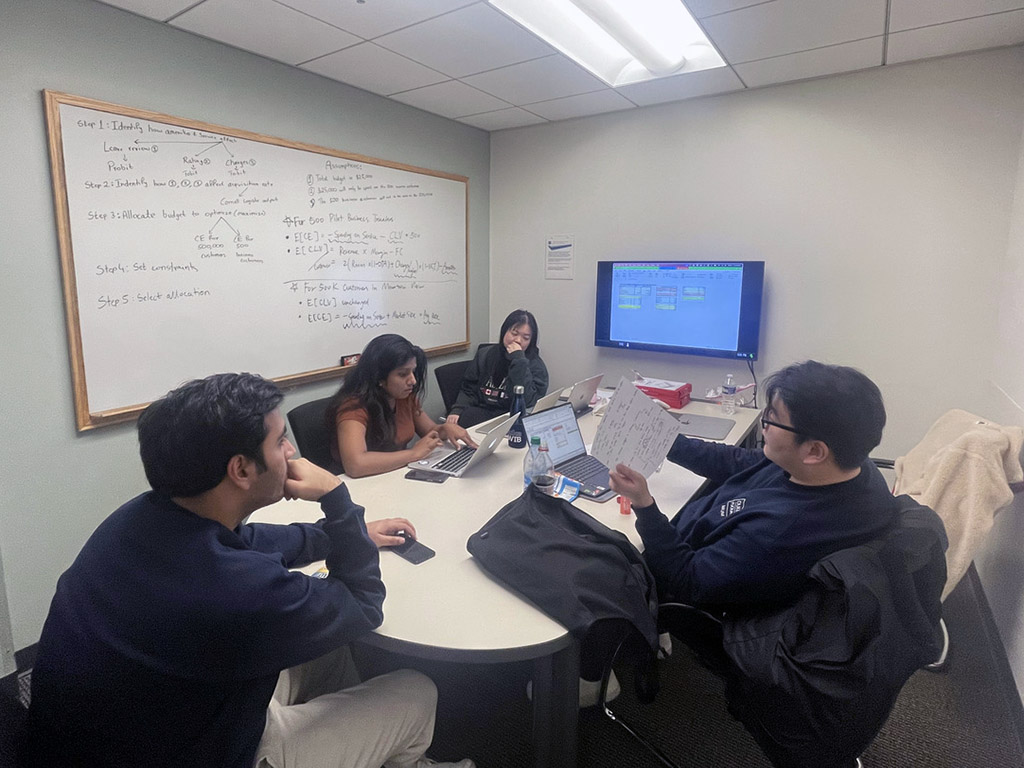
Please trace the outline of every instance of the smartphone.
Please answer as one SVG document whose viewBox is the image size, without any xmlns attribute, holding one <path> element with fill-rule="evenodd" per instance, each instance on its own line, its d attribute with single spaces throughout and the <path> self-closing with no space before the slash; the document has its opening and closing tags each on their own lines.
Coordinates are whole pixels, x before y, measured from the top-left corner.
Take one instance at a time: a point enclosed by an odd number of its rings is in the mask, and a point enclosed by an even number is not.
<svg viewBox="0 0 1024 768">
<path fill-rule="evenodd" d="M 435 556 L 435 551 L 417 541 L 411 537 L 406 536 L 404 544 L 394 546 L 389 548 L 397 554 L 413 564 L 419 564 Z M 397 535 L 403 535 L 402 531 Z"/>
<path fill-rule="evenodd" d="M 443 483 L 448 479 L 449 475 L 437 472 L 433 472 L 426 470 L 413 468 L 409 470 L 404 477 L 408 479 L 437 483 Z"/>
</svg>

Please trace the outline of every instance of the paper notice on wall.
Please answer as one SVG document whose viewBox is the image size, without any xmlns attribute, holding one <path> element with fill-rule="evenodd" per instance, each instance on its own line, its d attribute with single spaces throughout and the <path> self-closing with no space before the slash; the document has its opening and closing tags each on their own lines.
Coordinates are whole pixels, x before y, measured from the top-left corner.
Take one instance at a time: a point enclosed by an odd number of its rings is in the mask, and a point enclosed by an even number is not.
<svg viewBox="0 0 1024 768">
<path fill-rule="evenodd" d="M 570 235 L 548 236 L 546 241 L 545 258 L 545 279 L 551 279 L 572 280 L 574 276 L 574 238 Z"/>
</svg>

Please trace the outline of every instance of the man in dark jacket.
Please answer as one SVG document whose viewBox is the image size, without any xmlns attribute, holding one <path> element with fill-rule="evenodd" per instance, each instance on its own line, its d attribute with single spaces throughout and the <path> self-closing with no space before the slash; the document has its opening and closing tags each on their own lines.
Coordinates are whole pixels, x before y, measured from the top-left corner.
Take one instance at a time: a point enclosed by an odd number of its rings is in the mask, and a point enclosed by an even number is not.
<svg viewBox="0 0 1024 768">
<path fill-rule="evenodd" d="M 713 491 L 686 504 L 671 522 L 660 512 L 642 476 L 621 463 L 611 475 L 612 488 L 632 500 L 647 561 L 664 596 L 697 606 L 760 606 L 788 602 L 797 596 L 811 567 L 826 555 L 876 539 L 893 524 L 896 504 L 882 476 L 867 456 L 880 441 L 886 417 L 881 394 L 873 382 L 855 369 L 807 361 L 779 371 L 765 383 L 767 407 L 761 421 L 764 432 L 764 451 L 747 450 L 679 436 L 667 458 L 718 485 Z"/>
<path fill-rule="evenodd" d="M 274 384 L 252 374 L 223 374 L 188 383 L 152 404 L 139 419 L 140 453 L 152 490 L 126 503 L 101 524 L 60 579 L 41 638 L 33 677 L 25 763 L 31 766 L 206 766 L 224 768 L 327 766 L 343 768 L 428 765 L 423 754 L 432 738 L 436 690 L 424 675 L 402 670 L 345 690 L 345 644 L 381 624 L 384 595 L 376 545 L 369 539 L 362 512 L 338 477 L 295 455 L 278 407 L 283 395 Z M 242 524 L 248 514 L 285 496 L 319 502 L 326 518 L 315 524 L 272 525 Z M 326 558 L 329 577 L 318 580 L 288 569 Z"/>
</svg>

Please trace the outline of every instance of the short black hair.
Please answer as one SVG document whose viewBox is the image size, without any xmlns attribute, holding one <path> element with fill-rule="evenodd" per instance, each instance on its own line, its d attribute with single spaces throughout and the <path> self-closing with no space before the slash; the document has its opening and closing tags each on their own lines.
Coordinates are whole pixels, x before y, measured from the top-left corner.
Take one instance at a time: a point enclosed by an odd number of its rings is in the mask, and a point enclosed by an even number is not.
<svg viewBox="0 0 1024 768">
<path fill-rule="evenodd" d="M 262 471 L 266 468 L 261 445 L 266 436 L 265 417 L 279 406 L 284 396 L 275 384 L 257 375 L 246 373 L 223 373 L 186 383 L 149 405 L 137 420 L 140 452 L 147 479 L 154 490 L 169 497 L 192 497 L 216 487 L 225 476 L 229 460 L 238 454 L 254 460 Z"/>
<path fill-rule="evenodd" d="M 528 325 L 531 331 L 531 343 L 524 353 L 526 357 L 532 359 L 539 356 L 539 328 L 535 316 L 529 311 L 525 309 L 517 309 L 509 313 L 501 325 L 498 340 L 498 345 L 503 345 L 506 332 L 513 328 L 524 324 Z"/>
<path fill-rule="evenodd" d="M 880 442 L 887 415 L 880 390 L 866 375 L 851 367 L 824 364 L 816 361 L 806 361 L 791 365 L 773 374 L 765 383 L 766 402 L 770 409 L 776 395 L 786 407 L 800 443 L 812 438 L 823 441 L 829 448 L 840 469 L 851 469 L 860 465 Z"/>
</svg>

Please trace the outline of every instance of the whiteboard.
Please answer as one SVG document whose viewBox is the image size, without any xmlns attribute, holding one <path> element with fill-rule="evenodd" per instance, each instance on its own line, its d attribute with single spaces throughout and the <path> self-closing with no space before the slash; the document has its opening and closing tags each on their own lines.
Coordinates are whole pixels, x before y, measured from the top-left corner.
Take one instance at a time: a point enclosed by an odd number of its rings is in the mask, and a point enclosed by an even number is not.
<svg viewBox="0 0 1024 768">
<path fill-rule="evenodd" d="M 135 417 L 147 404 L 184 381 L 222 371 L 252 371 L 281 382 L 294 383 L 338 376 L 340 357 L 358 353 L 376 334 L 398 333 L 435 354 L 468 347 L 467 242 L 467 178 L 63 94 L 45 92 L 78 425 L 79 430 Z"/>
</svg>

